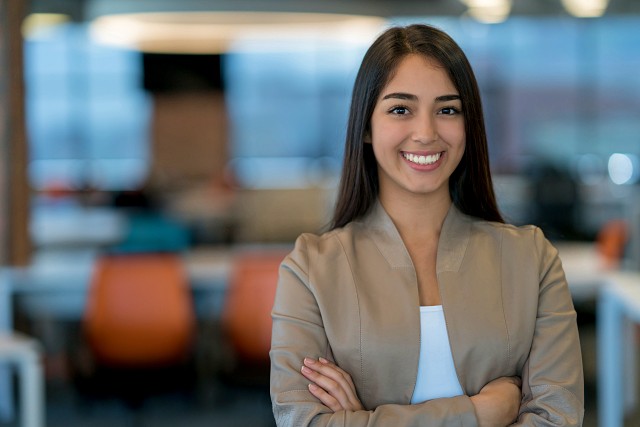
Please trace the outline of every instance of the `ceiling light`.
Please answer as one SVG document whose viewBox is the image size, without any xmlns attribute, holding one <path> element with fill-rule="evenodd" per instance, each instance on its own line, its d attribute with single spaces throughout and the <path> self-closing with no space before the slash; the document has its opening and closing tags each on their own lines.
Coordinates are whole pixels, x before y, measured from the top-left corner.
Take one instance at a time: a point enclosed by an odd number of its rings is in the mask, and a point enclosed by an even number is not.
<svg viewBox="0 0 640 427">
<path fill-rule="evenodd" d="M 467 14 L 477 20 L 484 23 L 499 23 L 505 21 L 508 17 L 511 11 L 511 0 L 460 0 L 468 7 Z"/>
<path fill-rule="evenodd" d="M 602 16 L 605 12 L 608 6 L 609 0 L 562 0 L 562 3 L 565 9 L 573 16 L 584 18 L 593 18 Z"/>
<path fill-rule="evenodd" d="M 638 170 L 638 157 L 631 154 L 614 153 L 609 157 L 608 166 L 609 175 L 614 184 L 620 185 L 627 184 L 631 184 L 637 182 L 640 173 Z"/>
<path fill-rule="evenodd" d="M 91 33 L 95 40 L 101 43 L 148 52 L 177 53 L 222 53 L 233 49 L 240 43 L 291 40 L 299 41 L 312 40 L 334 40 L 344 42 L 368 42 L 380 32 L 385 22 L 382 18 L 352 15 L 308 13 L 253 12 L 158 12 L 123 14 L 101 16 L 91 23 Z"/>
<path fill-rule="evenodd" d="M 24 20 L 21 28 L 22 34 L 25 39 L 36 37 L 44 31 L 55 27 L 70 21 L 70 17 L 64 14 L 48 13 L 34 13 L 28 15 Z"/>
</svg>

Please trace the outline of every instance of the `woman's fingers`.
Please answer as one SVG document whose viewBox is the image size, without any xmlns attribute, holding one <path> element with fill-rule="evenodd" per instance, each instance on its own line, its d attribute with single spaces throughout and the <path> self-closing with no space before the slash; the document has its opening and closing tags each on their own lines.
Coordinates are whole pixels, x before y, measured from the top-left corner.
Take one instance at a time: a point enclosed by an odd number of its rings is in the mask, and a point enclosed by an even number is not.
<svg viewBox="0 0 640 427">
<path fill-rule="evenodd" d="M 309 384 L 308 388 L 311 393 L 317 398 L 326 406 L 335 412 L 343 409 L 342 405 L 332 396 L 320 387 L 314 384 Z"/>
<path fill-rule="evenodd" d="M 323 389 L 327 393 L 337 400 L 340 405 L 340 409 L 345 409 L 350 406 L 349 399 L 345 391 L 344 385 L 323 373 L 314 370 L 307 366 L 303 366 L 301 370 L 302 374 L 316 385 Z"/>
<path fill-rule="evenodd" d="M 352 410 L 361 410 L 362 406 L 357 396 L 353 382 L 349 374 L 334 364 L 324 359 L 319 361 L 314 359 L 305 358 L 304 365 L 301 370 L 302 374 L 339 402 L 341 409 Z"/>
<path fill-rule="evenodd" d="M 350 380 L 350 376 L 346 372 L 339 368 L 335 365 L 325 360 L 325 362 L 320 362 L 314 359 L 308 358 L 304 358 L 304 364 L 306 367 L 327 377 L 344 387 L 348 387 L 351 388 Z"/>
<path fill-rule="evenodd" d="M 320 356 L 319 360 L 321 364 L 327 365 L 332 367 L 339 371 L 345 379 L 346 379 L 354 393 L 355 395 L 355 386 L 350 375 L 345 371 L 343 370 L 338 366 L 332 363 L 326 359 L 321 357 Z"/>
<path fill-rule="evenodd" d="M 347 397 L 352 406 L 351 405 L 351 409 L 356 410 L 364 409 L 357 395 L 355 386 L 351 377 L 349 374 L 338 366 L 323 358 L 319 358 L 320 363 L 330 367 L 336 370 L 342 377 L 346 381 L 346 385 L 350 388 L 347 390 Z"/>
<path fill-rule="evenodd" d="M 310 358 L 305 358 L 305 365 L 328 377 L 340 385 L 341 389 L 339 392 L 345 394 L 346 397 L 353 406 L 357 407 L 361 406 L 355 390 L 355 386 L 349 374 L 338 366 L 328 361 L 327 359 L 321 358 L 317 361 Z"/>
</svg>

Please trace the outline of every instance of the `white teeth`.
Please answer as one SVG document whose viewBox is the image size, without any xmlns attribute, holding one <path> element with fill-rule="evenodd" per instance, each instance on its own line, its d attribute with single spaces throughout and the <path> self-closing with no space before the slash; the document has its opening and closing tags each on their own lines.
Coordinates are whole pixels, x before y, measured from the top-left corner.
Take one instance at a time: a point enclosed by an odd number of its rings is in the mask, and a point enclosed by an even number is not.
<svg viewBox="0 0 640 427">
<path fill-rule="evenodd" d="M 428 165 L 433 164 L 439 160 L 441 153 L 437 153 L 432 155 L 423 156 L 425 155 L 416 155 L 409 153 L 403 153 L 403 157 L 409 161 L 413 163 L 424 165 Z"/>
</svg>

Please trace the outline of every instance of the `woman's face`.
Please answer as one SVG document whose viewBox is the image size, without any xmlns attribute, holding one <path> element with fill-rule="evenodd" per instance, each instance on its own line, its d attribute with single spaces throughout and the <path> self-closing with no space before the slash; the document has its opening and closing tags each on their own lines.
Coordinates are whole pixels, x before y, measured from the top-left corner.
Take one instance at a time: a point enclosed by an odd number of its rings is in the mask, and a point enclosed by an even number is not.
<svg viewBox="0 0 640 427">
<path fill-rule="evenodd" d="M 413 53 L 402 60 L 391 79 L 381 92 L 372 114 L 370 134 L 365 142 L 371 143 L 378 167 L 381 200 L 396 196 L 411 195 L 438 196 L 449 198 L 448 181 L 463 156 L 465 148 L 465 129 L 460 96 L 444 69 L 437 61 Z"/>
</svg>

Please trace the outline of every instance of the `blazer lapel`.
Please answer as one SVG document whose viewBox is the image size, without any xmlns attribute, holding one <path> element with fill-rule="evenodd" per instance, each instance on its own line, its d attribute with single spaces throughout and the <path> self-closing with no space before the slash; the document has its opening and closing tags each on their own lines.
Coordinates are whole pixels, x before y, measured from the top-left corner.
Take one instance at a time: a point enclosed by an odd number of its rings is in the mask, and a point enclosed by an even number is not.
<svg viewBox="0 0 640 427">
<path fill-rule="evenodd" d="M 471 232 L 471 218 L 463 214 L 452 204 L 446 217 L 442 228 L 438 248 L 437 255 L 436 274 L 438 275 L 442 272 L 449 271 L 455 272 L 459 271 L 467 249 Z"/>
<path fill-rule="evenodd" d="M 409 254 L 394 224 L 378 201 L 362 222 L 364 235 L 370 244 L 359 246 L 359 252 L 369 247 L 379 256 L 366 256 L 364 252 L 359 253 L 366 257 L 367 267 L 361 265 L 364 259 L 355 260 L 352 264 L 358 271 L 360 294 L 359 300 L 362 326 L 362 373 L 367 383 L 363 390 L 362 402 L 368 407 L 373 407 L 388 403 L 398 403 L 409 404 L 415 387 L 420 347 L 420 323 L 419 300 L 416 274 Z"/>
<path fill-rule="evenodd" d="M 370 237 L 375 243 L 380 252 L 392 268 L 414 268 L 409 254 L 394 223 L 384 209 L 379 201 L 377 201 L 369 215 L 363 219 L 364 224 L 370 232 Z"/>
</svg>

